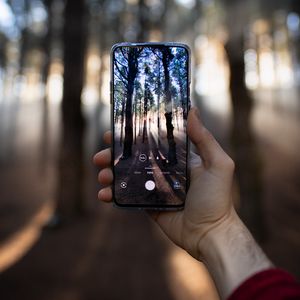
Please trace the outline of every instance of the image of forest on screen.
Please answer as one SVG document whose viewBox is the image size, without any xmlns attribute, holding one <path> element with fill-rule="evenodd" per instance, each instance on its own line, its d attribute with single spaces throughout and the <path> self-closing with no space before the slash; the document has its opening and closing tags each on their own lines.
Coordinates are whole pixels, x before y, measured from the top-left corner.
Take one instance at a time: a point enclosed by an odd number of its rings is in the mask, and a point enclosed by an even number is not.
<svg viewBox="0 0 300 300">
<path fill-rule="evenodd" d="M 181 205 L 185 199 L 186 187 L 186 162 L 187 154 L 186 127 L 188 108 L 188 52 L 184 47 L 150 46 L 148 47 L 117 47 L 114 52 L 113 63 L 114 105 L 113 110 L 114 132 L 115 198 L 119 204 L 164 205 Z"/>
</svg>

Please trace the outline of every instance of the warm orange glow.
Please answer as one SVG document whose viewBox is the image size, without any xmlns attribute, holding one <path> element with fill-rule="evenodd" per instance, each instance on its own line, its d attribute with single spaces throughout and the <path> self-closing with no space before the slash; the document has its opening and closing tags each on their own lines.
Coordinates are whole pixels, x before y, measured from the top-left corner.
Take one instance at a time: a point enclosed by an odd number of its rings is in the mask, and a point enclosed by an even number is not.
<svg viewBox="0 0 300 300">
<path fill-rule="evenodd" d="M 203 36 L 199 36 L 196 41 L 197 52 L 199 50 L 200 58 L 200 64 L 197 65 L 196 70 L 196 90 L 199 94 L 204 95 L 213 95 L 222 93 L 228 90 L 228 67 L 225 56 L 225 52 L 222 44 L 216 39 L 210 38 Z"/>
<path fill-rule="evenodd" d="M 159 30 L 151 30 L 149 36 L 149 40 L 153 42 L 158 42 L 162 40 L 162 32 Z"/>
<path fill-rule="evenodd" d="M 52 205 L 48 202 L 43 206 L 37 214 L 32 217 L 28 224 L 17 232 L 8 240 L 3 242 L 0 246 L 0 272 L 6 269 L 20 259 L 24 255 L 29 251 L 33 244 L 37 241 L 41 234 L 41 230 L 42 226 L 46 223 L 51 215 L 53 210 Z"/>
<path fill-rule="evenodd" d="M 251 48 L 245 50 L 244 58 L 245 60 L 245 80 L 246 84 L 249 89 L 266 88 L 270 89 L 277 88 L 291 88 L 294 84 L 294 70 L 292 64 L 291 52 L 288 33 L 285 26 L 281 25 L 276 28 L 274 34 L 269 33 L 270 27 L 266 20 L 256 20 L 252 28 L 255 39 L 252 39 Z"/>
<path fill-rule="evenodd" d="M 83 89 L 82 96 L 82 103 L 85 105 L 94 105 L 98 102 L 99 98 L 99 86 L 100 76 L 101 60 L 99 56 L 98 49 L 95 47 L 90 47 L 92 48 L 88 51 L 86 67 L 86 72 L 85 85 Z"/>
<path fill-rule="evenodd" d="M 259 54 L 259 69 L 260 79 L 260 83 L 262 87 L 270 87 L 274 86 L 275 80 L 274 63 L 273 56 L 271 51 L 265 51 Z"/>
<path fill-rule="evenodd" d="M 103 104 L 110 105 L 110 83 L 109 85 L 110 79 L 110 67 L 109 69 L 110 61 L 110 56 L 107 52 L 103 57 L 104 70 L 103 72 L 102 83 L 101 96 L 101 100 Z"/>
<path fill-rule="evenodd" d="M 56 103 L 57 103 L 61 102 L 62 98 L 63 86 L 63 65 L 61 61 L 55 61 L 51 64 L 50 69 L 50 71 L 47 84 L 46 91 L 49 102 Z"/>
<path fill-rule="evenodd" d="M 203 102 L 207 108 L 215 112 L 223 114 L 228 112 L 230 109 L 230 101 L 228 96 L 229 76 L 229 72 L 228 65 L 223 45 L 219 40 L 201 35 L 195 41 L 196 52 L 199 54 L 199 63 L 195 69 L 195 80 L 196 78 L 195 89 L 198 94 L 203 96 Z"/>
<path fill-rule="evenodd" d="M 215 300 L 219 299 L 216 289 L 212 280 L 207 270 L 203 264 L 199 262 L 194 259 L 184 251 L 179 248 L 174 247 L 169 255 L 169 261 L 170 269 L 169 276 L 170 288 L 173 293 L 174 299 L 184 299 L 188 295 L 190 296 L 189 299 L 206 300 Z"/>
<path fill-rule="evenodd" d="M 31 69 L 26 72 L 24 76 L 17 76 L 16 79 L 16 83 L 19 85 L 20 89 L 20 94 L 19 94 L 21 102 L 33 102 L 40 99 L 44 94 L 44 89 L 42 84 L 40 81 L 40 76 L 38 72 L 33 69 Z"/>
<path fill-rule="evenodd" d="M 266 20 L 260 19 L 259 19 L 254 22 L 252 27 L 254 32 L 258 34 L 261 34 L 267 32 L 269 29 L 269 24 Z"/>
</svg>

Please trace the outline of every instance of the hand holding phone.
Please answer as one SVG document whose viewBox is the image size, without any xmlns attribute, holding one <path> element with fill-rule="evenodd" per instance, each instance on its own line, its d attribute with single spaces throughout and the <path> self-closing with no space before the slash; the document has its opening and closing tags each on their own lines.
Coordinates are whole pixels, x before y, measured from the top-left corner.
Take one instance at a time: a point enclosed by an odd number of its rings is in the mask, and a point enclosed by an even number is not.
<svg viewBox="0 0 300 300">
<path fill-rule="evenodd" d="M 211 134 L 203 125 L 199 117 L 198 110 L 194 108 L 188 113 L 187 128 L 187 132 L 191 141 L 196 147 L 199 155 L 193 153 L 190 157 L 191 180 L 188 192 L 186 198 L 184 210 L 171 212 L 155 211 L 150 212 L 152 216 L 170 239 L 178 245 L 183 248 L 196 258 L 199 259 L 199 243 L 203 237 L 207 235 L 210 230 L 219 230 L 218 228 L 222 226 L 224 220 L 231 219 L 234 211 L 232 201 L 231 191 L 233 175 L 234 165 L 231 159 L 223 150 Z M 100 200 L 107 202 L 112 201 L 112 193 L 113 173 L 111 167 L 112 158 L 110 149 L 106 149 L 96 154 L 94 158 L 94 162 L 103 169 L 99 173 L 99 180 L 105 187 L 100 190 L 98 196 Z M 112 136 L 111 132 L 107 132 L 104 138 L 105 142 L 110 144 L 112 140 Z"/>
</svg>

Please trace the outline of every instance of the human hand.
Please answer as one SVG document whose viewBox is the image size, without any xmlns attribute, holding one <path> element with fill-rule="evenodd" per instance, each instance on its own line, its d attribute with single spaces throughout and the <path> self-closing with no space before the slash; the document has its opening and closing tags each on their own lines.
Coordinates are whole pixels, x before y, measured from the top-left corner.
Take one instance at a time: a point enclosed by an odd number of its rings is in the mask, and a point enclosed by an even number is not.
<svg viewBox="0 0 300 300">
<path fill-rule="evenodd" d="M 187 131 L 190 139 L 195 145 L 200 156 L 192 153 L 190 162 L 191 174 L 191 180 L 189 189 L 187 196 L 184 210 L 173 212 L 153 212 L 151 215 L 170 239 L 178 245 L 183 248 L 197 259 L 201 259 L 201 247 L 199 250 L 199 245 L 208 234 L 220 227 L 231 218 L 233 209 L 231 197 L 231 192 L 234 164 L 230 157 L 226 154 L 208 130 L 203 126 L 197 109 L 192 108 L 189 113 L 187 125 Z M 112 201 L 112 193 L 110 185 L 113 180 L 113 174 L 110 168 L 111 158 L 111 152 L 109 148 L 98 153 L 94 157 L 94 163 L 103 169 L 99 172 L 98 180 L 105 187 L 99 191 L 98 196 L 100 200 L 108 202 Z M 111 143 L 111 133 L 107 132 L 104 137 L 106 143 Z"/>
</svg>

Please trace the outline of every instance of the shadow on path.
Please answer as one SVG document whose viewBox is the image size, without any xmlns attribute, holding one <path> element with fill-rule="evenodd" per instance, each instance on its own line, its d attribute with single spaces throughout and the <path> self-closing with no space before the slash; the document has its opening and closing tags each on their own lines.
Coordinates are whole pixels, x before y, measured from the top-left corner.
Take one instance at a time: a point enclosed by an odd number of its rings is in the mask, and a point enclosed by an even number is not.
<svg viewBox="0 0 300 300">
<path fill-rule="evenodd" d="M 43 236 L 25 257 L 15 265 L 0 275 L 0 295 L 6 299 L 127 299 L 173 299 L 166 281 L 164 260 L 167 250 L 159 240 L 152 229 L 152 225 L 145 214 L 138 213 L 124 212 L 100 205 L 93 215 L 79 219 L 66 225 L 59 230 L 44 232 Z"/>
</svg>

